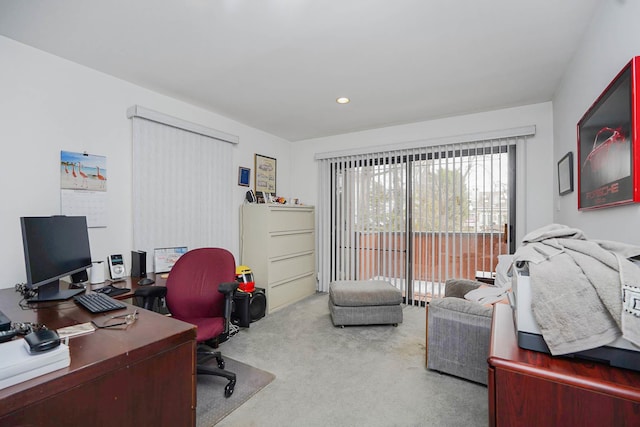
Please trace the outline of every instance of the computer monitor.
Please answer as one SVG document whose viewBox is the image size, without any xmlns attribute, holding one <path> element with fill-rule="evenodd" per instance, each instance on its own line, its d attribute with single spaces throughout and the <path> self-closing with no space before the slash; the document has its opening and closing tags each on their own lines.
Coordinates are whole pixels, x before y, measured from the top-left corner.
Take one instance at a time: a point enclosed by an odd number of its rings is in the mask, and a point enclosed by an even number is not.
<svg viewBox="0 0 640 427">
<path fill-rule="evenodd" d="M 72 274 L 85 270 L 91 266 L 91 258 L 86 217 L 82 216 L 51 216 L 49 217 L 21 217 L 21 221 L 24 255 L 27 278 L 26 287 L 37 291 L 37 295 L 27 301 L 32 302 L 65 300 L 85 291 L 83 289 L 60 289 L 59 279 Z"/>
</svg>

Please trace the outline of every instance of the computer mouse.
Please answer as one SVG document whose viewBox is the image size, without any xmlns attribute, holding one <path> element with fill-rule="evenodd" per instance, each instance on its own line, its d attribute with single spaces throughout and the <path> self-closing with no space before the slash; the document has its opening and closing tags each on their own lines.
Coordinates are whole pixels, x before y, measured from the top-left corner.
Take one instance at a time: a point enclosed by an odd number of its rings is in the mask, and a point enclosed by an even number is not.
<svg viewBox="0 0 640 427">
<path fill-rule="evenodd" d="M 112 288 L 110 287 L 103 287 L 100 292 L 106 294 L 108 294 L 112 292 Z"/>
<path fill-rule="evenodd" d="M 138 281 L 138 285 L 141 286 L 151 285 L 152 284 L 156 282 L 152 279 L 148 278 L 143 278 Z"/>
</svg>

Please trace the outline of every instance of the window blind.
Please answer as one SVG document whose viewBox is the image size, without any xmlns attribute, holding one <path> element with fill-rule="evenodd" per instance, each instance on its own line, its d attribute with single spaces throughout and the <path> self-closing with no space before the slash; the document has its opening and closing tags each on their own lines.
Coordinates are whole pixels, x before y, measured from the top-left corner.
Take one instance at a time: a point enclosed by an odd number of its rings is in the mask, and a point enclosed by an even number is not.
<svg viewBox="0 0 640 427">
<path fill-rule="evenodd" d="M 133 115 L 133 243 L 136 250 L 147 251 L 147 268 L 152 271 L 153 249 L 158 248 L 186 246 L 190 249 L 201 247 L 232 247 L 232 235 L 228 225 L 231 221 L 231 210 L 227 201 L 231 200 L 233 185 L 232 160 L 232 145 L 219 139 L 140 117 Z"/>
<path fill-rule="evenodd" d="M 515 148 L 517 143 L 526 139 L 527 135 L 420 146 L 414 143 L 406 148 L 374 152 L 316 157 L 320 163 L 319 168 L 318 250 L 319 290 L 328 291 L 329 284 L 335 280 L 357 280 L 384 279 L 402 290 L 407 301 L 424 301 L 428 298 L 442 296 L 446 279 L 456 277 L 474 278 L 476 273 L 493 272 L 499 254 L 509 252 L 515 218 Z"/>
</svg>

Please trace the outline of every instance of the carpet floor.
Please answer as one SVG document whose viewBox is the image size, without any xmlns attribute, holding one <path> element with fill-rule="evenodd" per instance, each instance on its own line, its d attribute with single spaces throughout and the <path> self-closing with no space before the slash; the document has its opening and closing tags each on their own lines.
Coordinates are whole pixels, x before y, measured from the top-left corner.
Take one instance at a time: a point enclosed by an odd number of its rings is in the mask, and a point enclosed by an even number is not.
<svg viewBox="0 0 640 427">
<path fill-rule="evenodd" d="M 334 327 L 329 315 L 327 294 L 317 294 L 277 311 L 254 323 L 220 346 L 223 355 L 273 373 L 276 377 L 274 381 L 222 420 L 217 426 L 369 426 L 486 426 L 488 422 L 488 395 L 486 387 L 457 378 L 430 371 L 425 368 L 425 309 L 405 305 L 403 309 L 404 322 L 398 326 L 356 326 L 341 328 Z"/>
</svg>

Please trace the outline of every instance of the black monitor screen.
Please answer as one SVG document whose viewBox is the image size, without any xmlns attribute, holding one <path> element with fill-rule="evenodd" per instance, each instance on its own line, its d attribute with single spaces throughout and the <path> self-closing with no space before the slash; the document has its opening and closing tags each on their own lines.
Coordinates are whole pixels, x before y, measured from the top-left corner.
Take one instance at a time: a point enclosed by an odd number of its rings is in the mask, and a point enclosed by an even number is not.
<svg viewBox="0 0 640 427">
<path fill-rule="evenodd" d="M 42 286 L 55 284 L 57 289 L 58 279 L 91 267 L 91 258 L 86 217 L 82 216 L 53 216 L 49 217 L 22 217 L 21 222 L 27 281 L 27 287 L 34 289 Z M 66 299 L 66 295 L 55 299 Z"/>
</svg>

